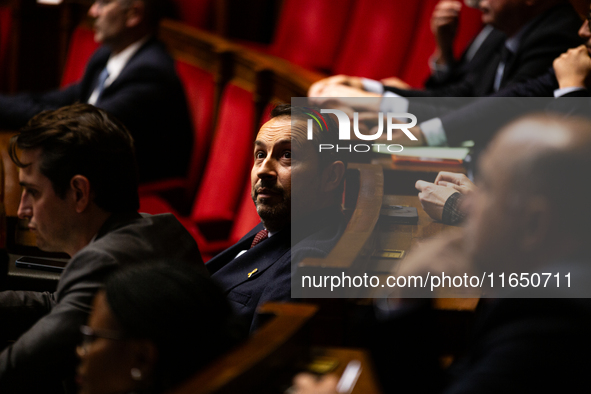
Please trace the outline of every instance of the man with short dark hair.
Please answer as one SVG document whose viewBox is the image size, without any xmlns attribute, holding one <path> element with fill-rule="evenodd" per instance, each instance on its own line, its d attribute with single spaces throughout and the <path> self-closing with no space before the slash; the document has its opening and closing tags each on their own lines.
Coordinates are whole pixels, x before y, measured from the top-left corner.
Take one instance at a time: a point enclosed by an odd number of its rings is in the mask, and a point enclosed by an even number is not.
<svg viewBox="0 0 591 394">
<path fill-rule="evenodd" d="M 62 90 L 39 94 L 20 94 L 16 96 L 0 96 L 0 127 L 17 129 L 21 127 L 32 117 L 43 110 L 50 110 L 80 102 L 92 104 L 113 114 L 124 123 L 134 137 L 141 182 L 182 175 L 187 171 L 192 145 L 192 129 L 183 88 L 175 71 L 174 62 L 160 42 L 155 37 L 165 0 L 95 0 L 88 13 L 94 20 L 95 40 L 103 44 L 93 55 L 87 65 L 83 78 L 78 82 Z"/>
<path fill-rule="evenodd" d="M 320 144 L 338 141 L 338 126 L 329 116 L 323 116 L 313 109 L 284 105 L 273 109 L 271 119 L 261 127 L 254 144 L 254 163 L 251 174 L 252 197 L 262 222 L 247 234 L 237 243 L 209 261 L 207 267 L 213 278 L 221 284 L 236 311 L 251 325 L 251 330 L 257 329 L 259 322 L 255 314 L 257 307 L 268 301 L 291 300 L 291 280 L 292 266 L 306 257 L 325 257 L 339 239 L 343 229 L 343 218 L 340 207 L 344 182 L 345 165 L 335 152 L 318 152 Z M 313 120 L 313 138 L 308 141 L 307 120 Z"/>
<path fill-rule="evenodd" d="M 38 247 L 45 251 L 64 252 L 72 257 L 61 274 L 56 293 L 7 291 L 0 293 L 1 339 L 19 339 L 0 354 L 0 392 L 51 392 L 62 380 L 72 384 L 75 364 L 74 351 L 79 339 L 78 328 L 87 320 L 93 297 L 107 275 L 121 264 L 132 264 L 154 259 L 177 260 L 197 265 L 206 274 L 196 242 L 172 215 L 141 216 L 138 212 L 137 175 L 132 137 L 120 122 L 105 112 L 87 104 L 76 104 L 53 111 L 45 111 L 34 117 L 20 133 L 11 139 L 10 148 L 11 158 L 20 168 L 19 179 L 23 189 L 18 214 L 19 218 L 28 220 L 28 227 L 36 236 Z"/>
</svg>

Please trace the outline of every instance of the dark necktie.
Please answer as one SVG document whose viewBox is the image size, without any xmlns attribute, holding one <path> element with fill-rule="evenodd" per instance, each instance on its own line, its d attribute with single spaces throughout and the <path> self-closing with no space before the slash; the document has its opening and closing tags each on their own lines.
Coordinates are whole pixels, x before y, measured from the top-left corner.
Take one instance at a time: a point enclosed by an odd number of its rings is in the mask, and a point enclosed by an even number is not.
<svg viewBox="0 0 591 394">
<path fill-rule="evenodd" d="M 494 85 L 493 87 L 495 92 L 496 92 L 500 89 L 502 80 L 504 75 L 506 66 L 513 54 L 506 46 L 503 46 L 501 53 L 499 65 L 498 65 L 495 78 Z"/>
<path fill-rule="evenodd" d="M 252 242 L 251 247 L 252 248 L 258 244 L 259 243 L 268 238 L 268 231 L 265 229 L 263 229 L 258 232 Z"/>
<path fill-rule="evenodd" d="M 105 87 L 105 83 L 109 75 L 109 73 L 106 67 L 101 71 L 99 75 L 97 87 L 98 92 L 97 99 L 100 97 Z"/>
</svg>

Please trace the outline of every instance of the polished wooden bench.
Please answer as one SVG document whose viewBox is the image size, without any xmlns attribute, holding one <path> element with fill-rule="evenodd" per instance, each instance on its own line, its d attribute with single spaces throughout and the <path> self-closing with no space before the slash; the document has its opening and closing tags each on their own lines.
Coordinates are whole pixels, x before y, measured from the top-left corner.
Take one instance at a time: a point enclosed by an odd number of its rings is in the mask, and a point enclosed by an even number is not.
<svg viewBox="0 0 591 394">
<path fill-rule="evenodd" d="M 284 391 L 290 384 L 295 373 L 307 370 L 306 366 L 320 359 L 335 366 L 330 372 L 340 375 L 350 360 L 359 360 L 362 365 L 361 374 L 351 393 L 375 394 L 380 392 L 376 380 L 368 355 L 363 350 L 340 348 L 320 348 L 311 346 L 308 331 L 317 310 L 316 306 L 304 304 L 278 303 L 267 303 L 258 311 L 269 315 L 269 321 L 240 346 L 212 363 L 204 370 L 198 373 L 188 381 L 169 393 L 176 394 L 275 393 Z"/>
</svg>

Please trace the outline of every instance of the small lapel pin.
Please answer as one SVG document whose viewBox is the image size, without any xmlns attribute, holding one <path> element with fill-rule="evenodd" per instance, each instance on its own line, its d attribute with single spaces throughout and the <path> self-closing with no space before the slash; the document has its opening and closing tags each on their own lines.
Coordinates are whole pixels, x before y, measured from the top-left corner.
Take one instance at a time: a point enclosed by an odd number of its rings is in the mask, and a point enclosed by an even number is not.
<svg viewBox="0 0 591 394">
<path fill-rule="evenodd" d="M 258 268 L 255 268 L 254 270 L 249 273 L 248 274 L 248 278 L 249 278 L 255 273 L 258 271 Z"/>
</svg>

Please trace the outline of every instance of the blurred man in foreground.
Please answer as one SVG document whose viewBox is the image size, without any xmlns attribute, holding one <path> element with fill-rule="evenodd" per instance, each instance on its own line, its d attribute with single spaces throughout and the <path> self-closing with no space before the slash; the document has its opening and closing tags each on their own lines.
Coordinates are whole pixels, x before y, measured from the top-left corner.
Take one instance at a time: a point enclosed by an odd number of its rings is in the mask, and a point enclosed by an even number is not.
<svg viewBox="0 0 591 394">
<path fill-rule="evenodd" d="M 436 330 L 428 298 L 408 298 L 416 295 L 429 296 L 414 289 L 399 289 L 393 297 L 377 305 L 381 322 L 371 330 L 375 340 L 373 354 L 375 364 L 386 392 L 503 393 L 535 392 L 539 393 L 576 392 L 588 386 L 587 373 L 591 365 L 588 355 L 591 350 L 588 333 L 591 328 L 591 304 L 588 284 L 591 279 L 591 255 L 590 238 L 591 206 L 587 201 L 591 189 L 587 180 L 591 178 L 591 121 L 539 116 L 526 118 L 510 125 L 495 138 L 482 158 L 479 189 L 473 193 L 471 210 L 465 234 L 425 243 L 405 260 L 396 275 L 456 275 L 474 272 L 494 273 L 495 283 L 485 285 L 489 299 L 482 299 L 466 354 L 446 371 L 441 370 L 433 347 Z M 316 383 L 301 377 L 298 381 L 302 393 L 315 392 Z M 511 273 L 519 273 L 517 284 L 501 283 L 500 273 L 507 279 Z M 534 281 L 536 275 L 543 277 L 541 284 Z M 551 280 L 544 283 L 546 272 Z"/>
</svg>

